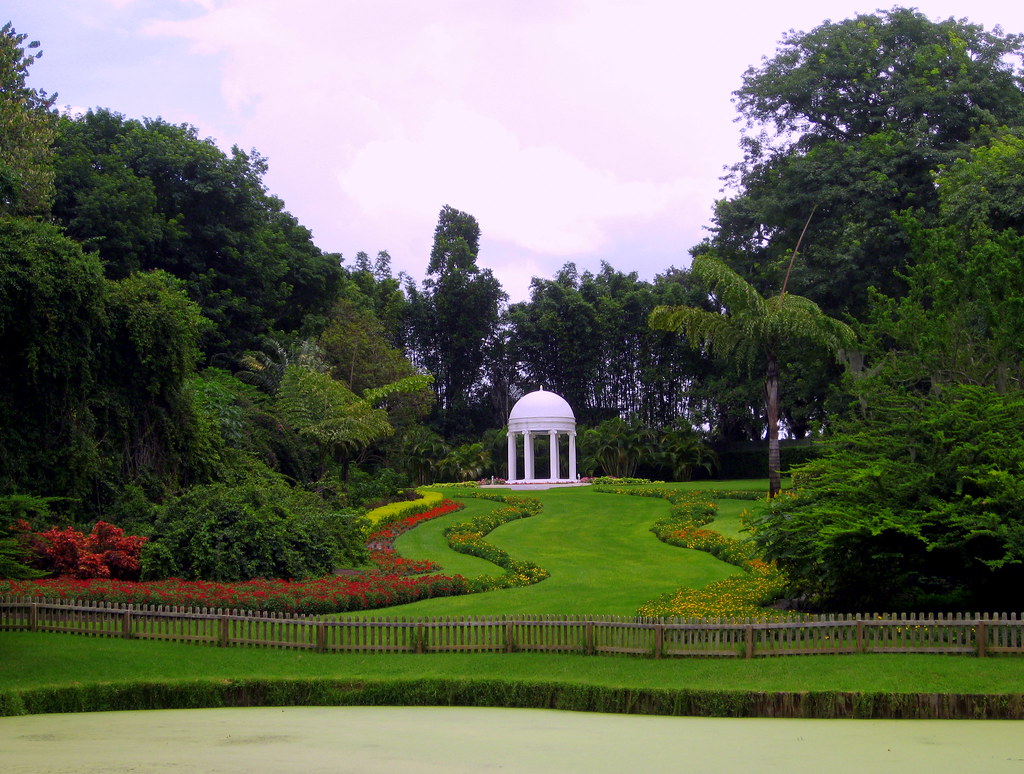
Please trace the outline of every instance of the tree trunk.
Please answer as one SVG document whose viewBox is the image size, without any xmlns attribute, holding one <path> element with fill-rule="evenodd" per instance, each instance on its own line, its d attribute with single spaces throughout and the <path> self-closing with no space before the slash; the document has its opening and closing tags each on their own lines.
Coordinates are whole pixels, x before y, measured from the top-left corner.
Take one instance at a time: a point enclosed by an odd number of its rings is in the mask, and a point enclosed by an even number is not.
<svg viewBox="0 0 1024 774">
<path fill-rule="evenodd" d="M 779 492 L 781 488 L 781 465 L 779 439 L 779 366 L 773 348 L 768 352 L 765 385 L 767 422 L 768 428 L 768 455 L 769 497 L 774 498 Z"/>
</svg>

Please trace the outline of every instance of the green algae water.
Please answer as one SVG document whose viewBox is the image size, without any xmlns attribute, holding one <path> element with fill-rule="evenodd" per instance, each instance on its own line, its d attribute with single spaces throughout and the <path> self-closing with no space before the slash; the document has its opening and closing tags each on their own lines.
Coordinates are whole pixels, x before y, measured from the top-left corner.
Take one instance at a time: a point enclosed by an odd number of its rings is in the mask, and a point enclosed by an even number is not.
<svg viewBox="0 0 1024 774">
<path fill-rule="evenodd" d="M 523 709 L 400 707 L 289 707 L 63 714 L 0 718 L 0 770 L 6 774 L 119 774 L 129 772 L 206 772 L 224 774 L 427 772 L 589 772 L 743 772 L 800 774 L 826 770 L 833 774 L 870 771 L 987 772 L 1024 772 L 1024 723 L 1019 721 L 722 719 L 616 715 Z"/>
</svg>

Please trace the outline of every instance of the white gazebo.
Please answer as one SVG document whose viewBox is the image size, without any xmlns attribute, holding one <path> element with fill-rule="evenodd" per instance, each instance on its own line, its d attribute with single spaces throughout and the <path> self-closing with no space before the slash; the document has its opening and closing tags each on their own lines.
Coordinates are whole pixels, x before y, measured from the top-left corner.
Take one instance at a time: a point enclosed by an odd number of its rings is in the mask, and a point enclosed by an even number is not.
<svg viewBox="0 0 1024 774">
<path fill-rule="evenodd" d="M 509 416 L 508 425 L 508 482 L 565 481 L 560 475 L 559 435 L 568 435 L 568 481 L 575 482 L 577 478 L 576 441 L 576 424 L 574 414 L 568 403 L 559 395 L 542 389 L 525 395 L 516 402 Z M 548 479 L 536 478 L 533 439 L 543 434 L 549 437 L 550 462 Z M 524 439 L 524 469 L 522 478 L 517 477 L 518 436 Z"/>
</svg>

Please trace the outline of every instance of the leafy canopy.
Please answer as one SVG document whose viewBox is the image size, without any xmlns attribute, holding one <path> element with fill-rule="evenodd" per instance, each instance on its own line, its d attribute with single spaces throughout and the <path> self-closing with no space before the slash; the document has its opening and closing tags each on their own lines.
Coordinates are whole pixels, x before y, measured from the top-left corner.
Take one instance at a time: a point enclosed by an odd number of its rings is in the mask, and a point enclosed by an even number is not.
<svg viewBox="0 0 1024 774">
<path fill-rule="evenodd" d="M 744 156 L 727 177 L 734 194 L 716 203 L 713 235 L 695 250 L 715 252 L 764 291 L 779 286 L 788 255 L 813 207 L 817 207 L 800 263 L 793 269 L 793 289 L 817 302 L 830 315 L 845 311 L 862 318 L 867 307 L 867 288 L 873 286 L 891 295 L 903 289 L 893 272 L 905 269 L 910 245 L 894 214 L 913 208 L 931 225 L 940 211 L 932 171 L 961 158 L 1003 126 L 1024 126 L 1024 94 L 1020 65 L 1024 38 L 953 19 L 935 22 L 914 9 L 896 8 L 837 22 L 826 22 L 808 32 L 790 32 L 783 38 L 775 56 L 748 70 L 734 99 L 749 128 L 742 142 Z"/>
</svg>

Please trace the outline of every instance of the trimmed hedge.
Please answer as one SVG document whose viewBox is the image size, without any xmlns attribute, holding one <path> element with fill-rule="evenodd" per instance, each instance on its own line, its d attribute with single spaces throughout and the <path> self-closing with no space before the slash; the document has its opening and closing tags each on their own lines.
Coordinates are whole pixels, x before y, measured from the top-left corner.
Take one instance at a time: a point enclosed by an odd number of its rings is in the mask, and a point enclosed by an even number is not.
<svg viewBox="0 0 1024 774">
<path fill-rule="evenodd" d="M 446 706 L 532 708 L 611 713 L 679 716 L 855 719 L 1024 719 L 1024 694 L 965 694 L 821 692 L 780 692 L 618 688 L 558 683 L 439 678 L 401 680 L 259 679 L 180 682 L 137 682 L 64 686 L 0 692 L 0 716 L 76 712 L 268 706 Z"/>
</svg>

